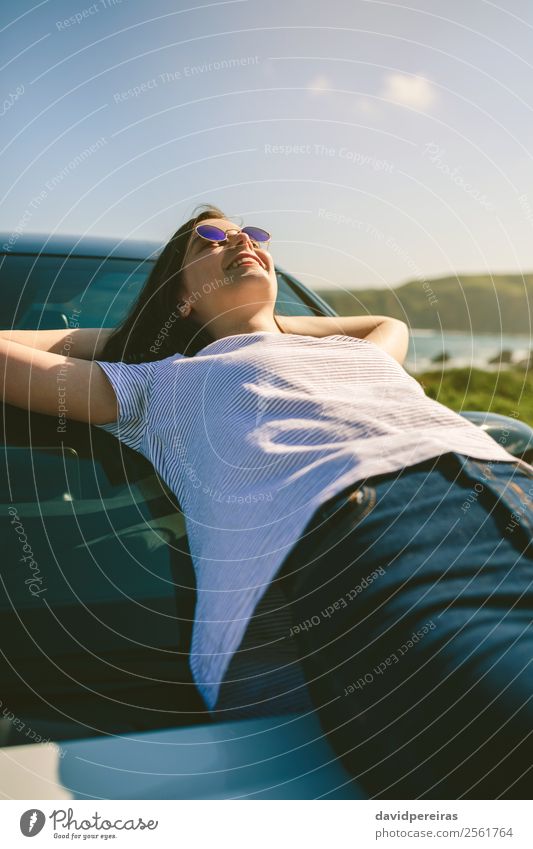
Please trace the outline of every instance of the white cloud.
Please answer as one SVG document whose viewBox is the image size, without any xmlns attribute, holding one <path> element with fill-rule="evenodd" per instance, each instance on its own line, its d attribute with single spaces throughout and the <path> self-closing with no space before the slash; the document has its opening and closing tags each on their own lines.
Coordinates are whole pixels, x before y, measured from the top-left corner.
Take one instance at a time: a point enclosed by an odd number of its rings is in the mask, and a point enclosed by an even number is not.
<svg viewBox="0 0 533 849">
<path fill-rule="evenodd" d="M 436 97 L 434 88 L 431 82 L 421 75 L 411 75 L 400 73 L 394 73 L 386 75 L 384 85 L 381 92 L 381 96 L 400 105 L 407 106 L 419 110 L 426 110 L 434 104 Z"/>
<path fill-rule="evenodd" d="M 320 75 L 313 78 L 307 87 L 309 91 L 319 93 L 324 91 L 328 89 L 330 85 L 328 79 L 324 76 Z"/>
<path fill-rule="evenodd" d="M 382 113 L 378 106 L 375 102 L 367 98 L 363 97 L 359 97 L 356 101 L 355 104 L 357 112 L 369 118 L 373 118 L 377 117 Z"/>
</svg>

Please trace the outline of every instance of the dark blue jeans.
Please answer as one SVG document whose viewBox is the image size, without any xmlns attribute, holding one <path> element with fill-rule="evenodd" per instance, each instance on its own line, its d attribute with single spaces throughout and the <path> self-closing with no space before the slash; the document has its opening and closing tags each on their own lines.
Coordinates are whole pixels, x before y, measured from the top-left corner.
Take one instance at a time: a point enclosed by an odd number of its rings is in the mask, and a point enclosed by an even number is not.
<svg viewBox="0 0 533 849">
<path fill-rule="evenodd" d="M 476 460 L 451 452 L 391 474 L 365 479 L 317 512 L 275 579 L 290 603 L 292 620 L 291 639 L 295 641 L 311 697 L 324 731 L 343 764 L 372 798 L 411 799 L 531 799 L 533 782 L 533 471 L 512 462 Z"/>
</svg>

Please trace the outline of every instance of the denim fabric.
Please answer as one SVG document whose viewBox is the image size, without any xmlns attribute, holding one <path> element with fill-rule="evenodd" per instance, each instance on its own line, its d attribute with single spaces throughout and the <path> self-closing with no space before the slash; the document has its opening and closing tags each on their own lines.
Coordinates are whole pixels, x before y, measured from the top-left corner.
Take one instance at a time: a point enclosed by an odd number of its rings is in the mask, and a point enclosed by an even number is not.
<svg viewBox="0 0 533 849">
<path fill-rule="evenodd" d="M 290 639 L 294 640 L 315 709 L 325 733 L 347 769 L 372 798 L 409 799 L 454 799 L 531 798 L 533 775 L 533 469 L 506 461 L 477 460 L 450 452 L 395 473 L 365 479 L 317 512 L 275 579 L 290 604 L 292 624 Z"/>
</svg>

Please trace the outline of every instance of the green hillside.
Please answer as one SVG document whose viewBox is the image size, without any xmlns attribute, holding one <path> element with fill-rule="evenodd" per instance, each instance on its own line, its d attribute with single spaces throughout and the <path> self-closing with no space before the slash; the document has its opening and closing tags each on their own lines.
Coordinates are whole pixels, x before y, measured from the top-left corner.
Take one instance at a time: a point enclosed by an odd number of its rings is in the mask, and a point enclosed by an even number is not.
<svg viewBox="0 0 533 849">
<path fill-rule="evenodd" d="M 427 280 L 412 280 L 394 289 L 321 290 L 317 291 L 340 315 L 383 314 L 402 319 L 414 328 L 457 330 L 477 332 L 529 333 L 533 331 L 533 273 L 522 276 L 514 274 L 484 275 L 464 275 Z"/>
<path fill-rule="evenodd" d="M 437 400 L 454 411 L 471 410 L 499 413 L 509 416 L 512 411 L 517 411 L 519 419 L 533 427 L 533 372 L 516 369 L 508 369 L 495 372 L 485 372 L 479 369 L 458 368 L 432 371 L 412 375 L 422 386 L 427 396 Z"/>
</svg>

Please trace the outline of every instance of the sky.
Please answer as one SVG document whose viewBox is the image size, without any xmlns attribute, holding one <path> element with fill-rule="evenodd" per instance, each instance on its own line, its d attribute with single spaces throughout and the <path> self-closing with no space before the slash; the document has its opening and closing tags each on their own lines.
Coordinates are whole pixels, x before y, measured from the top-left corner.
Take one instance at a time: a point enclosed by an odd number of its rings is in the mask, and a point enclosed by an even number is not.
<svg viewBox="0 0 533 849">
<path fill-rule="evenodd" d="M 215 203 L 236 223 L 260 225 L 272 233 L 271 251 L 277 263 L 313 288 L 393 287 L 409 280 L 468 273 L 532 272 L 533 232 L 533 4 L 527 0 L 413 0 L 408 4 L 378 0 L 268 0 L 230 0 L 206 3 L 176 0 L 79 0 L 4 0 L 0 8 L 2 103 L 0 110 L 0 228 L 14 244 L 24 231 L 157 239 L 162 245 L 201 203 Z"/>
</svg>

